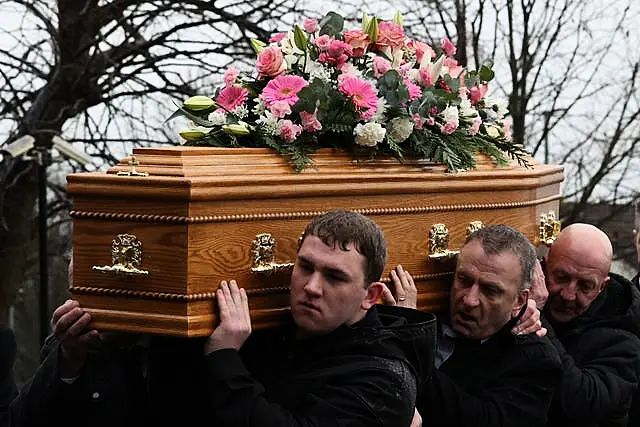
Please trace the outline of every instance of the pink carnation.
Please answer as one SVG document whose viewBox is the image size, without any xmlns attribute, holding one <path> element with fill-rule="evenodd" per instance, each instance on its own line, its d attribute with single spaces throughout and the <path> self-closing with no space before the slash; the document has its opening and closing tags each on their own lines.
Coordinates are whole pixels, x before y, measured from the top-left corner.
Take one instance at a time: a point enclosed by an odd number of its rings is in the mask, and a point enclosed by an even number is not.
<svg viewBox="0 0 640 427">
<path fill-rule="evenodd" d="M 409 98 L 410 100 L 414 100 L 420 98 L 422 95 L 422 89 L 417 85 L 413 83 L 410 80 L 406 79 L 402 82 L 406 85 L 409 91 Z"/>
<path fill-rule="evenodd" d="M 455 46 L 448 38 L 444 38 L 441 43 L 441 47 L 446 56 L 451 56 L 455 55 L 457 50 Z"/>
<path fill-rule="evenodd" d="M 415 128 L 419 130 L 423 128 L 424 122 L 422 118 L 418 113 L 414 113 L 412 116 L 412 120 L 413 118 Z"/>
<path fill-rule="evenodd" d="M 356 110 L 360 112 L 360 117 L 364 119 L 372 117 L 375 113 L 377 109 L 377 89 L 373 87 L 370 83 L 351 75 L 343 75 L 344 77 L 339 82 L 338 87 L 339 91 L 346 95 L 353 102 L 356 107 Z"/>
<path fill-rule="evenodd" d="M 240 87 L 233 86 L 229 86 L 222 89 L 218 95 L 216 99 L 216 103 L 221 106 L 225 110 L 231 112 L 236 108 L 244 104 L 246 101 L 248 94 L 248 90 Z"/>
<path fill-rule="evenodd" d="M 312 113 L 309 113 L 303 110 L 300 114 L 302 120 L 302 124 L 305 130 L 309 132 L 313 132 L 318 131 L 322 129 L 322 125 L 318 119 L 317 120 L 316 112 Z"/>
<path fill-rule="evenodd" d="M 469 127 L 468 132 L 471 135 L 476 135 L 479 131 L 481 123 L 482 125 L 482 120 L 478 117 L 476 117 L 473 122 L 471 127 Z"/>
<path fill-rule="evenodd" d="M 348 58 L 352 56 L 353 52 L 352 47 L 348 44 L 342 41 L 334 39 L 330 41 L 329 47 L 326 51 L 321 53 L 318 58 L 318 62 L 325 63 L 335 66 L 336 68 L 340 68 L 347 62 Z"/>
<path fill-rule="evenodd" d="M 239 71 L 234 67 L 229 67 L 225 72 L 223 76 L 224 82 L 227 87 L 233 85 L 236 79 L 239 74 Z"/>
<path fill-rule="evenodd" d="M 488 86 L 486 84 L 482 84 L 482 85 L 472 87 L 469 91 L 469 99 L 473 105 L 477 103 L 484 97 L 488 90 Z"/>
<path fill-rule="evenodd" d="M 391 69 L 391 62 L 384 58 L 380 56 L 375 56 L 373 60 L 373 64 L 374 78 L 378 78 L 382 77 L 385 73 Z"/>
<path fill-rule="evenodd" d="M 308 33 L 314 33 L 317 31 L 318 27 L 318 21 L 314 19 L 305 19 L 303 23 L 303 26 L 304 30 Z"/>
<path fill-rule="evenodd" d="M 291 108 L 289 104 L 285 101 L 276 101 L 271 104 L 270 109 L 270 110 L 274 117 L 279 118 L 284 118 L 286 115 L 291 114 Z"/>
<path fill-rule="evenodd" d="M 270 81 L 269 82 L 262 92 L 261 97 L 264 100 L 267 107 L 271 107 L 276 101 L 283 101 L 293 106 L 299 99 L 298 94 L 300 90 L 308 85 L 308 82 L 301 77 L 292 75 L 285 75 L 283 76 L 279 76 Z"/>
<path fill-rule="evenodd" d="M 441 130 L 443 134 L 450 134 L 454 132 L 458 127 L 458 121 L 456 120 L 450 120 L 446 122 L 444 126 L 441 126 Z"/>
<path fill-rule="evenodd" d="M 321 51 L 324 51 L 328 49 L 331 41 L 331 38 L 327 35 L 326 34 L 321 36 L 314 39 L 313 42 L 317 48 Z"/>
<path fill-rule="evenodd" d="M 270 43 L 278 43 L 284 39 L 287 38 L 287 33 L 281 32 L 283 33 L 277 33 L 271 36 L 272 37 L 268 40 L 269 42 Z"/>
<path fill-rule="evenodd" d="M 283 138 L 287 142 L 293 142 L 302 131 L 304 129 L 299 125 L 294 124 L 291 120 L 280 120 L 278 127 L 278 135 Z"/>
</svg>

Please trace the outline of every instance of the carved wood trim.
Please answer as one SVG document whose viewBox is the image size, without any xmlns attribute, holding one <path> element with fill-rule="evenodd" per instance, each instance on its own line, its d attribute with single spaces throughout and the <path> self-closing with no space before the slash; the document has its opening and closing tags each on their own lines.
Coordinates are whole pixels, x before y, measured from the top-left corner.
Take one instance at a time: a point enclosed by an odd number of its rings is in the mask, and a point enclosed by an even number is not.
<svg viewBox="0 0 640 427">
<path fill-rule="evenodd" d="M 196 293 L 192 294 L 173 293 L 169 293 L 150 291 L 144 291 L 128 289 L 119 289 L 95 287 L 73 286 L 68 288 L 71 293 L 100 295 L 119 296 L 175 301 L 186 302 L 209 300 L 215 300 L 215 292 Z M 289 291 L 289 287 L 269 287 L 271 288 L 245 289 L 248 295 L 254 295 L 267 294 L 284 293 Z"/>
<path fill-rule="evenodd" d="M 195 224 L 225 222 L 248 222 L 252 221 L 310 219 L 327 211 L 276 212 L 248 214 L 202 216 L 192 216 L 158 215 L 127 213 L 101 212 L 94 212 L 74 210 L 69 213 L 72 218 L 79 219 L 91 219 L 156 223 L 181 224 Z M 461 204 L 388 208 L 356 209 L 353 210 L 366 216 L 404 214 L 420 214 L 434 212 L 466 211 L 504 209 L 528 207 L 559 200 L 562 196 L 558 194 L 538 199 L 526 201 L 493 203 Z"/>
</svg>

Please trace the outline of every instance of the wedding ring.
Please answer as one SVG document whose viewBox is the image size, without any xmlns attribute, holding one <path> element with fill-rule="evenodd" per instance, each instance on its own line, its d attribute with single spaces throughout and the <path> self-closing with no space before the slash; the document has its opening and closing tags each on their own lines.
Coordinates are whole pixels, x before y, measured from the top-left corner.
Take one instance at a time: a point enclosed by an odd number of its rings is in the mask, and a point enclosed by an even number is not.
<svg viewBox="0 0 640 427">
<path fill-rule="evenodd" d="M 405 301 L 406 299 L 406 297 L 399 297 L 399 299 L 398 297 L 399 301 Z"/>
</svg>

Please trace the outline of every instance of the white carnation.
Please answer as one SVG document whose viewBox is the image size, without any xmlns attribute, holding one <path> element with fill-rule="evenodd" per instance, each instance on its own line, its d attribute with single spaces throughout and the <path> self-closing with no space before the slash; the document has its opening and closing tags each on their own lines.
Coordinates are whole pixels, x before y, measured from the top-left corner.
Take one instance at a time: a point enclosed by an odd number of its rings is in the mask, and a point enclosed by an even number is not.
<svg viewBox="0 0 640 427">
<path fill-rule="evenodd" d="M 442 113 L 444 120 L 447 122 L 455 121 L 456 123 L 458 122 L 459 112 L 457 107 L 455 106 L 448 106 Z"/>
<path fill-rule="evenodd" d="M 399 143 L 404 141 L 410 136 L 413 131 L 414 127 L 414 122 L 407 117 L 396 117 L 389 122 L 387 126 L 388 130 L 388 137 L 391 138 L 394 142 Z"/>
<path fill-rule="evenodd" d="M 494 120 L 501 120 L 508 112 L 508 100 L 503 98 L 493 98 L 489 97 L 484 99 L 485 106 L 495 112 L 495 116 Z"/>
<path fill-rule="evenodd" d="M 469 99 L 463 99 L 460 104 L 460 112 L 463 117 L 474 117 L 478 114 L 477 113 L 475 109 L 472 105 Z"/>
<path fill-rule="evenodd" d="M 384 139 L 387 130 L 378 123 L 374 122 L 369 122 L 363 125 L 361 124 L 356 125 L 354 130 L 355 138 L 355 142 L 360 145 L 372 147 L 376 146 L 380 142 Z"/>
</svg>

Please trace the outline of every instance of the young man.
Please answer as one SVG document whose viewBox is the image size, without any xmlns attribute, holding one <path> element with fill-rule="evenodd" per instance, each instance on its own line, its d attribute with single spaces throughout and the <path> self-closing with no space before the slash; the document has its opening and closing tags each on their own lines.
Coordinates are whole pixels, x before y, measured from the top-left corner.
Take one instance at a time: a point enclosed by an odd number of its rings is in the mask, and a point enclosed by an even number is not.
<svg viewBox="0 0 640 427">
<path fill-rule="evenodd" d="M 252 333 L 246 294 L 234 282 L 224 283 L 217 293 L 221 322 L 205 345 L 212 395 L 211 416 L 214 425 L 227 426 L 409 426 L 414 415 L 416 388 L 427 378 L 429 369 L 421 370 L 420 366 L 430 366 L 434 329 L 434 316 L 407 309 L 375 306 L 384 288 L 380 278 L 386 262 L 386 245 L 381 230 L 368 218 L 350 211 L 332 211 L 316 218 L 306 227 L 291 278 L 291 318 L 289 323 L 278 329 Z"/>
<path fill-rule="evenodd" d="M 533 305 L 529 309 L 537 314 L 516 327 L 517 322 L 526 309 L 529 296 L 529 289 L 537 263 L 533 247 L 524 235 L 510 227 L 502 225 L 492 225 L 479 230 L 469 236 L 460 252 L 450 294 L 449 316 L 440 316 L 434 378 L 419 392 L 418 409 L 426 425 L 449 426 L 544 426 L 549 405 L 561 375 L 559 358 L 549 341 L 530 332 L 539 329 L 537 313 Z M 398 266 L 392 276 L 398 298 L 415 305 L 415 287 L 409 274 Z M 513 334 L 523 330 L 525 334 Z M 392 302 L 388 294 L 385 299 Z"/>
<path fill-rule="evenodd" d="M 548 335 L 561 356 L 563 368 L 562 386 L 554 399 L 549 416 L 549 426 L 579 425 L 583 427 L 592 426 L 626 426 L 629 407 L 640 377 L 640 293 L 629 281 L 618 275 L 609 272 L 612 258 L 612 246 L 607 236 L 596 227 L 586 224 L 572 224 L 562 231 L 552 246 L 546 258 L 545 273 L 549 296 L 542 317 L 548 320 Z"/>
</svg>

